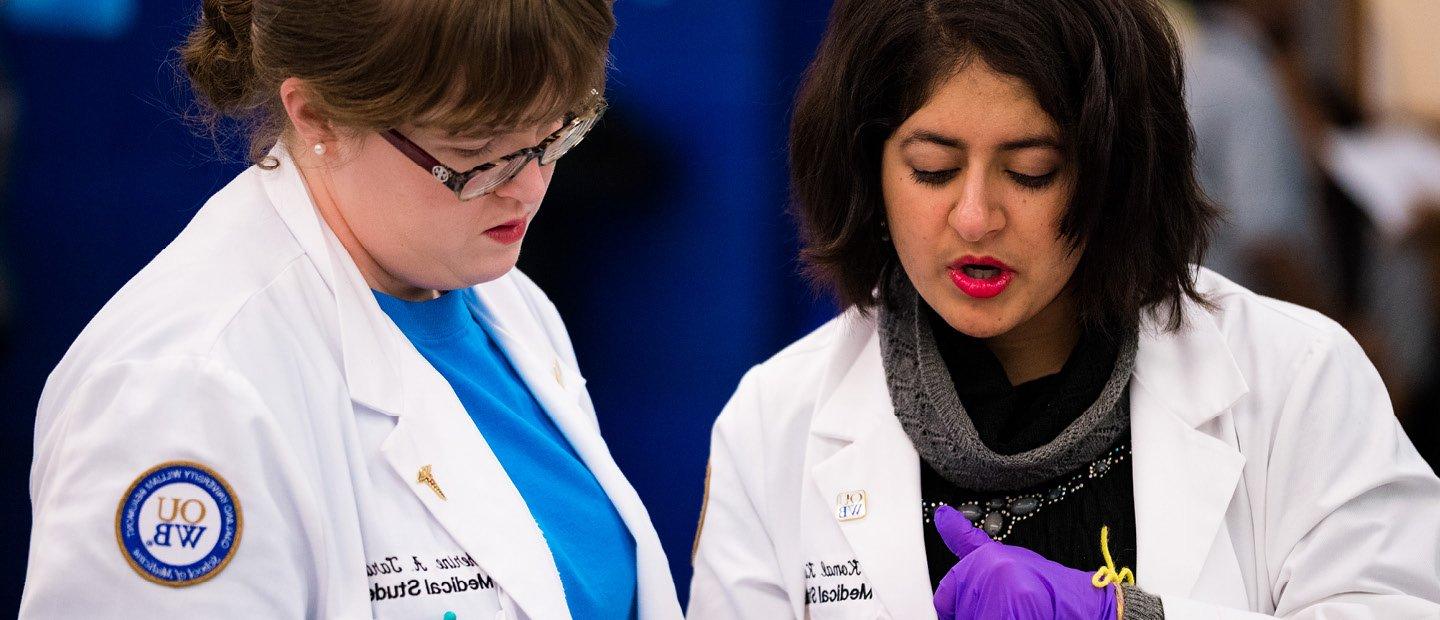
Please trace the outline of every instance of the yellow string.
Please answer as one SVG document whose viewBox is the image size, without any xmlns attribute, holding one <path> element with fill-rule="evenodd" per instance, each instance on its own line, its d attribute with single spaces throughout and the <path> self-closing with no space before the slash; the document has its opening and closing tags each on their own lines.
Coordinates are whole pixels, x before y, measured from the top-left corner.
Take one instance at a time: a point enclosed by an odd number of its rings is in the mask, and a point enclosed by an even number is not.
<svg viewBox="0 0 1440 620">
<path fill-rule="evenodd" d="M 1117 571 L 1108 546 L 1108 526 L 1102 526 L 1101 537 L 1102 552 L 1106 565 L 1101 567 L 1092 577 L 1092 585 L 1098 588 L 1102 588 L 1113 583 L 1131 585 L 1135 583 L 1133 572 L 1128 568 L 1123 568 Z"/>
</svg>

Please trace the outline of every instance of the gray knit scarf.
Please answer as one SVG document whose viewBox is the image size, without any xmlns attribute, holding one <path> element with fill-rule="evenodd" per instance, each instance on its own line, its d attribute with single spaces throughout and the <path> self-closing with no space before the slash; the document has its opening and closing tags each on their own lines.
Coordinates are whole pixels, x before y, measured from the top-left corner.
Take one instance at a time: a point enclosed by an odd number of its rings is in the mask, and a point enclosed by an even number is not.
<svg viewBox="0 0 1440 620">
<path fill-rule="evenodd" d="M 930 325 L 921 312 L 919 296 L 903 274 L 896 274 L 889 284 L 893 307 L 882 307 L 879 318 L 880 345 L 887 382 L 896 415 L 920 455 L 950 482 L 962 488 L 983 491 L 1017 490 L 1048 481 L 1086 465 L 1106 452 L 1129 426 L 1129 400 L 1127 388 L 1134 369 L 1137 340 L 1133 335 L 1122 342 L 1115 368 L 1097 400 L 1052 441 L 1043 446 L 1013 455 L 1000 455 L 985 446 L 956 393 L 953 380 L 939 352 Z"/>
</svg>

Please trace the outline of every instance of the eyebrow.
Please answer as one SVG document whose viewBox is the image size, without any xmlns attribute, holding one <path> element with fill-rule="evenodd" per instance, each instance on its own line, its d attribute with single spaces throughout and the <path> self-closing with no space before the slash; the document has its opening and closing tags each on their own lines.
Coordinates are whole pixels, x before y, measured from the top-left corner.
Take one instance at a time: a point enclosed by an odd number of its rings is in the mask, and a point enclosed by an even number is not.
<svg viewBox="0 0 1440 620">
<path fill-rule="evenodd" d="M 908 146 L 915 143 L 928 143 L 954 149 L 963 148 L 966 144 L 960 139 L 929 131 L 920 130 L 913 133 L 902 141 L 901 147 Z M 999 148 L 1003 151 L 1011 151 L 1032 148 L 1049 148 L 1057 150 L 1062 150 L 1060 144 L 1052 138 L 1041 136 L 1033 136 L 1002 143 Z"/>
<path fill-rule="evenodd" d="M 474 129 L 458 130 L 448 129 L 444 131 L 446 137 L 452 139 L 492 139 L 498 136 L 519 131 L 514 129 L 479 127 Z"/>
</svg>

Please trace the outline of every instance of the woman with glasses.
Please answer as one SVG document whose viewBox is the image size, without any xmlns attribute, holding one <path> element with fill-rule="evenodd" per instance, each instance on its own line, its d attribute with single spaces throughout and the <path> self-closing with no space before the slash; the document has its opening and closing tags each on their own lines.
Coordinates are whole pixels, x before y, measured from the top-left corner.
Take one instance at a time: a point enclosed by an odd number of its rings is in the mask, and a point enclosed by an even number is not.
<svg viewBox="0 0 1440 620">
<path fill-rule="evenodd" d="M 1255 295 L 1213 272 L 1196 267 L 1217 212 L 1197 190 L 1179 55 L 1173 34 L 1153 0 L 838 0 L 796 106 L 791 134 L 792 175 L 810 272 L 849 307 L 840 317 L 750 371 L 714 426 L 706 510 L 696 545 L 691 620 L 746 618 L 1045 619 L 1440 618 L 1440 482 L 1399 429 L 1381 380 L 1353 338 L 1319 313 Z"/>
<path fill-rule="evenodd" d="M 196 94 L 215 112 L 250 129 L 254 165 L 213 196 L 187 228 L 100 311 L 50 377 L 38 409 L 32 478 L 33 540 L 22 617 L 193 616 L 247 618 L 678 618 L 680 613 L 666 560 L 645 508 L 608 453 L 563 323 L 544 294 L 513 267 L 558 160 L 582 140 L 606 108 L 601 94 L 613 18 L 608 0 L 530 2 L 440 1 L 204 0 L 202 17 L 181 52 Z"/>
</svg>

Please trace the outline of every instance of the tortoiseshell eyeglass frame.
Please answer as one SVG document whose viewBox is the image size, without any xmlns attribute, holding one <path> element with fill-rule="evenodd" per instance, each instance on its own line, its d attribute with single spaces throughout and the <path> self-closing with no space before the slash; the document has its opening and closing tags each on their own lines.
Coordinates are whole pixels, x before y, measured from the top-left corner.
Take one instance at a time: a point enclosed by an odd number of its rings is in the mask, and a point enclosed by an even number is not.
<svg viewBox="0 0 1440 620">
<path fill-rule="evenodd" d="M 380 136 L 456 194 L 457 199 L 464 201 L 484 196 L 513 179 L 532 160 L 538 159 L 541 165 L 548 165 L 561 158 L 582 141 L 608 107 L 603 99 L 598 101 L 590 111 L 584 114 L 567 116 L 561 127 L 534 146 L 525 148 L 462 172 L 456 170 L 443 163 L 394 128 L 381 131 Z M 503 166 L 503 172 L 482 185 L 466 191 L 466 185 L 477 176 Z M 555 152 L 547 153 L 553 145 L 559 147 Z"/>
</svg>

